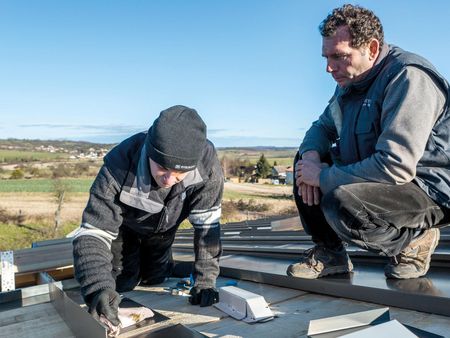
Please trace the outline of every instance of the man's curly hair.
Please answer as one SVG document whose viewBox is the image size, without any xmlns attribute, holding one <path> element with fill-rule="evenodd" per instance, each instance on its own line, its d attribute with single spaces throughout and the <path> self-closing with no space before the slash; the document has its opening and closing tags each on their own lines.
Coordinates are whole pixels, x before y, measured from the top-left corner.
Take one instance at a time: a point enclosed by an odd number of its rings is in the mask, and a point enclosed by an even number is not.
<svg viewBox="0 0 450 338">
<path fill-rule="evenodd" d="M 377 39 L 380 43 L 380 49 L 384 43 L 384 36 L 382 24 L 379 19 L 372 11 L 356 5 L 346 4 L 341 7 L 336 8 L 323 20 L 319 26 L 319 31 L 323 37 L 329 37 L 334 35 L 338 27 L 343 26 L 348 26 L 352 39 L 351 44 L 353 48 L 359 48 L 366 44 L 373 38 Z"/>
</svg>

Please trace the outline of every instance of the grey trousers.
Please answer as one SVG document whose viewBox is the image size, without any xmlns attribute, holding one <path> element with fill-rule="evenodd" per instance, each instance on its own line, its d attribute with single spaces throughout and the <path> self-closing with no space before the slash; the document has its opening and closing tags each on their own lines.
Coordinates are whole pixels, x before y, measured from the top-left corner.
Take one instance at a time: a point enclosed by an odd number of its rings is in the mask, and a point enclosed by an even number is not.
<svg viewBox="0 0 450 338">
<path fill-rule="evenodd" d="M 426 193 L 413 183 L 409 183 L 402 185 L 393 185 L 378 183 L 357 183 L 341 186 L 323 196 L 319 206 L 309 206 L 303 203 L 294 184 L 294 193 L 296 204 L 300 214 L 305 231 L 312 236 L 312 240 L 317 244 L 322 244 L 335 250 L 342 246 L 342 241 L 353 244 L 366 250 L 390 257 L 398 254 L 410 243 L 417 229 L 427 229 L 448 222 L 450 218 L 448 209 L 437 205 Z"/>
</svg>

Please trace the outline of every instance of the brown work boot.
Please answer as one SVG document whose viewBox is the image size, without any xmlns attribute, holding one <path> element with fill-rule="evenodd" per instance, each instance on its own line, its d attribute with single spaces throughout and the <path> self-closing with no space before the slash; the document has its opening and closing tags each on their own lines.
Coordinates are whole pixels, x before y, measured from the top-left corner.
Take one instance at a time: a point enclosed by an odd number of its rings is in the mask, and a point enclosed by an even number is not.
<svg viewBox="0 0 450 338">
<path fill-rule="evenodd" d="M 314 279 L 328 275 L 343 273 L 347 273 L 353 270 L 353 265 L 344 247 L 339 250 L 333 250 L 321 245 L 317 245 L 307 250 L 303 253 L 299 263 L 291 264 L 287 270 L 287 275 L 301 278 Z"/>
<path fill-rule="evenodd" d="M 426 274 L 429 269 L 432 255 L 439 242 L 440 232 L 438 228 L 433 228 L 424 230 L 423 234 L 412 240 L 409 245 L 396 256 L 391 257 L 390 262 L 384 269 L 386 277 L 391 278 L 403 279 L 416 278 L 420 277 Z"/>
</svg>

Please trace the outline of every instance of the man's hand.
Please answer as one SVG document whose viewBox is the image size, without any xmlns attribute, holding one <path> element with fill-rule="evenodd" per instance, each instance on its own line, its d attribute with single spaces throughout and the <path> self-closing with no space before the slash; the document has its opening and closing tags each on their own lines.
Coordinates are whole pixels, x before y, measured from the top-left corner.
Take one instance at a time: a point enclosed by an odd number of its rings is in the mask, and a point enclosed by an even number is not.
<svg viewBox="0 0 450 338">
<path fill-rule="evenodd" d="M 320 173 L 323 168 L 329 166 L 325 163 L 321 163 L 320 156 L 317 151 L 309 151 L 302 154 L 302 159 L 298 160 L 295 166 L 295 173 L 296 185 L 298 188 L 298 193 L 302 198 L 303 202 L 310 206 L 320 204 Z"/>
<path fill-rule="evenodd" d="M 215 303 L 219 302 L 219 295 L 218 291 L 214 288 L 199 289 L 198 287 L 193 287 L 190 291 L 190 295 L 189 301 L 192 305 L 196 305 L 200 304 L 200 307 L 203 307 L 210 306 Z"/>
<path fill-rule="evenodd" d="M 300 159 L 297 163 L 295 168 L 296 172 L 296 180 L 297 186 L 303 183 L 313 187 L 320 187 L 320 173 L 323 167 L 323 164 L 319 162 L 308 160 Z"/>
<path fill-rule="evenodd" d="M 118 310 L 121 299 L 119 294 L 115 290 L 109 289 L 98 290 L 92 297 L 92 300 L 89 305 L 89 311 L 95 319 L 99 320 L 102 314 L 112 325 L 116 326 L 120 325 L 120 321 L 118 317 Z"/>
<path fill-rule="evenodd" d="M 319 205 L 320 203 L 320 190 L 318 187 L 314 187 L 303 183 L 301 183 L 298 189 L 299 196 L 301 196 L 303 201 L 303 203 L 307 204 L 309 206 L 315 205 Z"/>
</svg>

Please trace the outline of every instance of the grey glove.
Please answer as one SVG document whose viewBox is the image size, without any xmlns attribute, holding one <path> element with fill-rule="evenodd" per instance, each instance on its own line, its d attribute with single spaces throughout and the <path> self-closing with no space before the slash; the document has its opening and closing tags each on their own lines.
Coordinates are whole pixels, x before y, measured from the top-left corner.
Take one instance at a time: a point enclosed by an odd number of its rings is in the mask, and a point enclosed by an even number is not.
<svg viewBox="0 0 450 338">
<path fill-rule="evenodd" d="M 104 316 L 112 325 L 117 326 L 121 323 L 118 317 L 118 310 L 121 299 L 119 294 L 115 290 L 109 289 L 104 289 L 98 291 L 88 298 L 93 300 L 89 302 L 89 311 L 95 319 L 99 320 L 102 313 Z"/>
<path fill-rule="evenodd" d="M 219 302 L 219 295 L 218 291 L 214 288 L 199 289 L 198 287 L 193 287 L 190 291 L 190 296 L 189 300 L 192 305 L 196 305 L 200 304 L 200 307 L 203 307 L 210 306 L 215 303 Z"/>
</svg>

